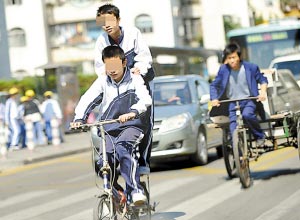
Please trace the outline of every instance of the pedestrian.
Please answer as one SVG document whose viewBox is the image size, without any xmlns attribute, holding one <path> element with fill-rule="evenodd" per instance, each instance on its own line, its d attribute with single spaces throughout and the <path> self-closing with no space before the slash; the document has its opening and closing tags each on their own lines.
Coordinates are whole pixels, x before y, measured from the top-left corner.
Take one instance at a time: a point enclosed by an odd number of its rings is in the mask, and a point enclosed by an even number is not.
<svg viewBox="0 0 300 220">
<path fill-rule="evenodd" d="M 118 45 L 124 50 L 127 61 L 127 66 L 133 74 L 140 74 L 143 78 L 150 95 L 152 96 L 152 92 L 150 91 L 149 82 L 154 78 L 155 74 L 152 65 L 152 57 L 149 48 L 143 39 L 140 31 L 135 27 L 126 27 L 120 26 L 120 11 L 115 5 L 109 4 L 104 4 L 98 8 L 96 15 L 96 23 L 101 26 L 104 31 L 97 39 L 95 49 L 95 71 L 98 76 L 105 74 L 105 67 L 102 58 L 102 50 L 109 45 Z M 152 145 L 153 112 L 152 104 L 147 110 L 146 114 L 148 118 L 146 135 L 139 146 L 139 151 L 140 155 L 139 160 L 140 168 L 140 172 L 146 174 L 150 173 L 150 157 Z"/>
<path fill-rule="evenodd" d="M 18 119 L 20 126 L 20 140 L 21 148 L 25 148 L 27 147 L 26 142 L 26 130 L 24 118 L 24 103 L 29 100 L 27 96 L 22 96 L 20 99 L 20 103 L 18 107 Z"/>
<path fill-rule="evenodd" d="M 121 174 L 126 182 L 126 194 L 131 196 L 132 202 L 136 205 L 147 202 L 144 194 L 143 189 L 140 183 L 140 176 L 137 164 L 136 147 L 145 134 L 146 129 L 145 122 L 149 119 L 143 114 L 152 103 L 152 99 L 140 75 L 132 74 L 126 66 L 126 60 L 124 51 L 118 46 L 108 46 L 103 51 L 102 57 L 106 67 L 106 75 L 100 75 L 96 81 L 92 85 L 81 98 L 75 110 L 75 114 L 74 123 L 70 124 L 71 128 L 75 128 L 86 122 L 90 113 L 96 106 L 100 105 L 99 114 L 102 116 L 100 120 L 111 119 L 119 119 L 120 123 L 114 123 L 109 125 L 105 125 L 106 134 L 107 136 L 106 141 L 108 161 L 112 169 L 110 175 L 112 177 L 117 175 L 116 170 L 119 164 Z M 101 169 L 103 162 L 101 155 L 97 164 Z"/>
<path fill-rule="evenodd" d="M 25 92 L 25 96 L 29 98 L 28 99 L 24 104 L 24 117 L 25 123 L 29 125 L 31 123 L 32 123 L 33 129 L 33 140 L 35 145 L 41 145 L 45 144 L 45 137 L 43 131 L 42 117 L 40 111 L 39 107 L 39 103 L 35 98 L 34 100 L 35 95 L 34 91 L 30 89 Z"/>
<path fill-rule="evenodd" d="M 9 130 L 7 142 L 8 149 L 11 151 L 14 150 L 18 150 L 20 149 L 19 145 L 20 133 L 20 127 L 18 119 L 18 106 L 17 101 L 19 92 L 18 88 L 14 87 L 13 87 L 9 89 L 9 97 L 6 102 L 5 105 L 5 124 Z"/>
<path fill-rule="evenodd" d="M 243 118 L 249 127 L 257 141 L 256 142 L 258 147 L 263 146 L 265 141 L 265 137 L 264 133 L 260 127 L 258 119 L 256 115 L 257 105 L 262 101 L 266 100 L 267 94 L 267 86 L 268 82 L 266 77 L 261 73 L 259 67 L 255 64 L 247 62 L 241 59 L 241 51 L 239 45 L 235 43 L 230 43 L 225 48 L 223 52 L 224 62 L 221 66 L 215 79 L 211 84 L 210 89 L 210 94 L 212 102 L 212 106 L 219 107 L 220 105 L 220 100 L 229 99 L 241 99 L 251 97 L 257 97 L 257 101 L 251 100 L 244 100 L 240 102 L 241 110 Z M 224 111 L 228 111 L 230 122 L 230 130 L 232 135 L 237 126 L 236 117 L 235 102 L 230 102 L 228 108 Z M 258 86 L 260 83 L 260 91 L 259 93 Z"/>
<path fill-rule="evenodd" d="M 52 144 L 52 141 L 54 145 L 64 142 L 63 141 L 63 137 L 62 132 L 60 127 L 62 123 L 62 112 L 59 104 L 58 101 L 53 98 L 53 92 L 51 91 L 47 91 L 43 94 L 45 99 L 41 106 L 41 111 L 45 124 L 45 132 L 47 137 L 48 143 L 48 144 Z M 55 141 L 52 140 L 55 139 Z"/>
</svg>

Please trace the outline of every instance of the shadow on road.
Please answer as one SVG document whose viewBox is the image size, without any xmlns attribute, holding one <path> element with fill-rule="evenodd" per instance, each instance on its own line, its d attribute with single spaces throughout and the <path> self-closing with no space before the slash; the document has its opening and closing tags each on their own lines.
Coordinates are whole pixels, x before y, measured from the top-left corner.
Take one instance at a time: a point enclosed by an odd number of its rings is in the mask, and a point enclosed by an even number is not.
<svg viewBox="0 0 300 220">
<path fill-rule="evenodd" d="M 158 161 L 151 162 L 151 172 L 155 172 L 171 170 L 177 170 L 182 169 L 195 167 L 200 165 L 195 164 L 190 158 L 186 157 L 182 157 L 180 158 L 174 158 L 170 160 L 162 160 L 162 162 Z M 208 152 L 208 163 L 210 163 L 219 159 L 215 151 L 213 150 Z"/>
<path fill-rule="evenodd" d="M 268 180 L 272 178 L 278 177 L 279 176 L 290 175 L 294 175 L 300 173 L 300 169 L 271 169 L 273 170 L 259 171 L 255 171 L 251 172 L 251 175 L 254 180 Z"/>
</svg>

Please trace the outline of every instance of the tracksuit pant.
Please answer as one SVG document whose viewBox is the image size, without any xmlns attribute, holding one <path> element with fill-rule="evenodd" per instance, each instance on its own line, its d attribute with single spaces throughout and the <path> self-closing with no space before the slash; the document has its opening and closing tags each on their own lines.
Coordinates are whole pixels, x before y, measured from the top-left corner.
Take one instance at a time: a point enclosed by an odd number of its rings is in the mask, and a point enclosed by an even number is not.
<svg viewBox="0 0 300 220">
<path fill-rule="evenodd" d="M 140 130 L 133 127 L 129 127 L 124 130 L 116 137 L 111 136 L 106 134 L 107 159 L 112 171 L 110 178 L 114 185 L 118 185 L 116 184 L 118 177 L 117 168 L 120 163 L 120 172 L 126 182 L 126 193 L 136 193 L 142 190 L 140 183 L 140 176 L 138 172 L 138 166 L 137 157 L 136 153 L 138 145 L 143 137 L 143 132 Z M 103 159 L 101 154 L 98 164 L 100 170 L 103 163 Z M 102 149 L 100 146 L 100 150 Z"/>
<path fill-rule="evenodd" d="M 263 139 L 264 137 L 264 133 L 260 127 L 255 111 L 256 111 L 256 105 L 253 100 L 242 100 L 244 101 L 240 101 L 241 113 L 244 120 L 247 124 L 256 139 Z M 236 112 L 235 108 L 236 104 L 235 102 L 231 102 L 229 105 L 230 130 L 232 135 L 234 131 L 235 130 L 237 125 L 236 120 L 237 119 Z"/>
</svg>

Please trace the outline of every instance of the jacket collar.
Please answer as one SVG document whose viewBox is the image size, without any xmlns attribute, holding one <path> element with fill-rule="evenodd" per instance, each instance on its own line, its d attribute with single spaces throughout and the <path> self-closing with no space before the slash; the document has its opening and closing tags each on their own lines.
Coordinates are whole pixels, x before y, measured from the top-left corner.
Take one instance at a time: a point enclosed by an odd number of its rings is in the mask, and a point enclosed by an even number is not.
<svg viewBox="0 0 300 220">
<path fill-rule="evenodd" d="M 130 69 L 126 67 L 125 68 L 124 72 L 125 72 L 122 79 L 121 78 L 120 82 L 116 83 L 115 81 L 110 78 L 112 77 L 107 76 L 107 82 L 111 84 L 120 85 L 122 83 L 129 82 L 131 79 Z"/>
<path fill-rule="evenodd" d="M 121 35 L 119 37 L 117 42 L 112 38 L 108 35 L 108 40 L 109 38 L 110 45 L 118 45 L 122 43 L 124 36 L 124 32 L 122 27 L 120 25 L 119 29 L 120 27 Z"/>
</svg>

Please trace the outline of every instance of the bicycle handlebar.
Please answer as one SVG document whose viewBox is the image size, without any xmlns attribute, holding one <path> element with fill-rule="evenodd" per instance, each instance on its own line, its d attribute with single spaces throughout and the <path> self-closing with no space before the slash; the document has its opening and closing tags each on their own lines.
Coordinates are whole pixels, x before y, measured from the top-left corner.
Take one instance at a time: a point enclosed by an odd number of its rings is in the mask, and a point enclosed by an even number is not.
<svg viewBox="0 0 300 220">
<path fill-rule="evenodd" d="M 85 129 L 95 126 L 101 126 L 106 124 L 117 123 L 115 122 L 120 122 L 120 120 L 118 119 L 108 119 L 110 120 L 106 120 L 98 121 L 94 123 L 81 124 L 80 126 L 72 128 L 69 129 L 74 130 L 79 129 L 83 130 L 87 130 Z"/>
<path fill-rule="evenodd" d="M 258 97 L 249 97 L 245 98 L 239 99 L 233 99 L 221 100 L 219 101 L 220 105 L 222 103 L 234 102 L 238 101 L 251 100 L 258 99 Z"/>
</svg>

